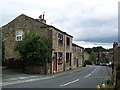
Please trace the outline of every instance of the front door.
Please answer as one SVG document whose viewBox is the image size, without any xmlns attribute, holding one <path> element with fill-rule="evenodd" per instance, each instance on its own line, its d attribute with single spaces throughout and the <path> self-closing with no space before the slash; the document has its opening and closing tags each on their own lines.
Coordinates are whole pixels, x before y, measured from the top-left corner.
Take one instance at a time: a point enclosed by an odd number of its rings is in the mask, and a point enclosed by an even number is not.
<svg viewBox="0 0 120 90">
<path fill-rule="evenodd" d="M 53 72 L 55 73 L 57 70 L 57 54 L 58 53 L 54 52 L 53 63 Z"/>
<path fill-rule="evenodd" d="M 71 56 L 72 56 L 70 52 L 70 70 L 71 68 Z"/>
<path fill-rule="evenodd" d="M 70 67 L 71 65 L 71 52 L 70 54 Z"/>
</svg>

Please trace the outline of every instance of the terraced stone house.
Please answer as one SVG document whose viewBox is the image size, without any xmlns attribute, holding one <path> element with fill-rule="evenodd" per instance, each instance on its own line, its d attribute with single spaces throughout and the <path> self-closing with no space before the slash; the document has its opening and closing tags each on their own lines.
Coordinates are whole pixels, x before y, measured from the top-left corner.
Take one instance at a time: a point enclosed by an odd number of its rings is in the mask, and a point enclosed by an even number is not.
<svg viewBox="0 0 120 90">
<path fill-rule="evenodd" d="M 15 46 L 16 42 L 20 41 L 24 38 L 25 34 L 31 31 L 33 31 L 39 33 L 40 33 L 47 38 L 52 42 L 52 46 L 51 44 L 53 50 L 51 55 L 52 59 L 53 59 L 51 63 L 48 63 L 47 72 L 48 73 L 52 73 L 59 72 L 70 69 L 72 65 L 71 66 L 72 60 L 72 44 L 73 36 L 70 35 L 65 32 L 62 31 L 53 26 L 49 25 L 46 24 L 46 20 L 44 18 L 44 14 L 42 17 L 41 15 L 39 19 L 34 19 L 23 14 L 17 17 L 6 25 L 2 27 L 2 36 L 4 41 L 5 51 L 5 59 L 4 59 L 8 66 L 12 67 L 13 66 L 9 63 L 14 63 L 12 62 L 16 61 L 20 62 L 19 61 L 21 58 L 20 54 L 18 52 L 14 51 Z M 13 65 L 14 67 L 16 66 L 14 65 Z M 15 65 L 18 66 L 20 65 Z"/>
<path fill-rule="evenodd" d="M 73 50 L 72 55 L 73 55 L 72 58 L 72 67 L 73 69 L 78 67 L 82 67 L 84 62 L 84 48 L 73 43 L 72 44 L 72 52 Z"/>
</svg>

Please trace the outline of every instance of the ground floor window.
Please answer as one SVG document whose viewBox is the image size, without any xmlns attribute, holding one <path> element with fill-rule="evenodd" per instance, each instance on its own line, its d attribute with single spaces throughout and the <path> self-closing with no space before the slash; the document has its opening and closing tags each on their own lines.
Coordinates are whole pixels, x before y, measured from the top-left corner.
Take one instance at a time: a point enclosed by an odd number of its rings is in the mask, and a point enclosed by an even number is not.
<svg viewBox="0 0 120 90">
<path fill-rule="evenodd" d="M 74 59 L 74 65 L 78 64 L 77 63 L 75 56 Z"/>
<path fill-rule="evenodd" d="M 70 60 L 70 53 L 66 53 L 66 62 L 69 62 Z"/>
<path fill-rule="evenodd" d="M 62 52 L 58 52 L 58 64 L 62 64 L 63 62 L 63 53 Z"/>
</svg>

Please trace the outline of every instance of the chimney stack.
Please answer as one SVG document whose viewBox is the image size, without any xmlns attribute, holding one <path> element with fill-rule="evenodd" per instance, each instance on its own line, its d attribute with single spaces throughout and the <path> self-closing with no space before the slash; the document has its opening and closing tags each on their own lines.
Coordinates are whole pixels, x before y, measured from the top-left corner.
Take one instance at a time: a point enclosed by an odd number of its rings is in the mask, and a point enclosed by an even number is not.
<svg viewBox="0 0 120 90">
<path fill-rule="evenodd" d="M 43 19 L 44 21 L 44 16 L 45 16 L 43 13 Z"/>
<path fill-rule="evenodd" d="M 39 21 L 43 23 L 46 23 L 46 20 L 44 19 L 45 15 L 43 14 L 44 15 L 40 15 L 39 18 L 40 19 L 36 19 Z"/>
</svg>

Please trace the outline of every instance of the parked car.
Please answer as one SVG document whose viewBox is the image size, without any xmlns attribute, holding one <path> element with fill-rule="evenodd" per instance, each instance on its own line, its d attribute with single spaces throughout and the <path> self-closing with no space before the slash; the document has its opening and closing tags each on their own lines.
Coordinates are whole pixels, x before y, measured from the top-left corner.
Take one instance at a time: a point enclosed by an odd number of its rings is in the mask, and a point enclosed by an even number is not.
<svg viewBox="0 0 120 90">
<path fill-rule="evenodd" d="M 109 66 L 109 63 L 100 63 L 101 66 Z"/>
<path fill-rule="evenodd" d="M 96 63 L 95 65 L 100 65 L 100 63 Z"/>
</svg>

